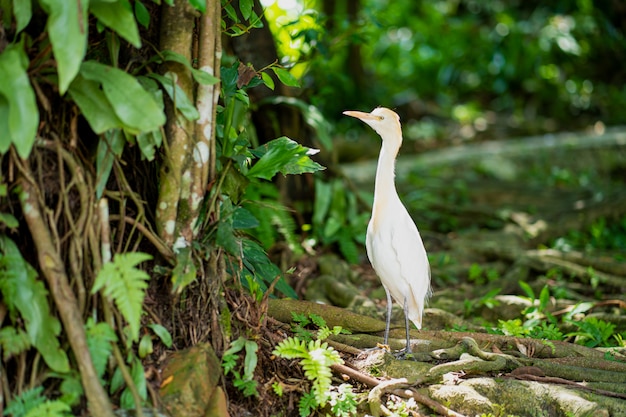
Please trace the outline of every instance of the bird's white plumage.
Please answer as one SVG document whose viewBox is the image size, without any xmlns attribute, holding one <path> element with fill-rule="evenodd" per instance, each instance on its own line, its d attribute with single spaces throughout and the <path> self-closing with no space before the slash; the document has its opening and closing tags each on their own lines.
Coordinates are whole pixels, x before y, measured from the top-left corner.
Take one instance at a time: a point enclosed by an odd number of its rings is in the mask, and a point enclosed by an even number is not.
<svg viewBox="0 0 626 417">
<path fill-rule="evenodd" d="M 383 141 L 378 162 L 372 216 L 368 226 L 366 244 L 368 258 L 386 290 L 390 293 L 394 300 L 405 307 L 405 313 L 418 329 L 421 328 L 424 306 L 430 293 L 430 270 L 426 252 L 421 237 L 415 224 L 398 196 L 395 188 L 394 173 L 395 159 L 402 143 L 402 135 L 399 117 L 396 113 L 388 109 L 379 107 L 370 113 L 351 111 L 344 112 L 344 114 L 358 118 L 370 126 L 381 136 Z"/>
</svg>

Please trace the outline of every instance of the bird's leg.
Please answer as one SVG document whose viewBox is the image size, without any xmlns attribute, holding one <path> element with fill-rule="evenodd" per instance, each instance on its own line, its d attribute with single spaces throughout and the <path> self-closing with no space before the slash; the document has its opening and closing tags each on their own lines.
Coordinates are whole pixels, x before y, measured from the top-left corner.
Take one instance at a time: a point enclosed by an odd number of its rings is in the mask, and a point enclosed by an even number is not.
<svg viewBox="0 0 626 417">
<path fill-rule="evenodd" d="M 406 345 L 405 354 L 412 354 L 412 351 L 410 341 L 410 328 L 408 314 L 408 301 L 406 297 L 405 296 L 403 308 L 405 317 L 406 339 Z"/>
<path fill-rule="evenodd" d="M 387 305 L 386 326 L 384 336 L 384 345 L 388 347 L 388 340 L 390 328 L 390 324 L 392 312 L 392 300 L 391 295 L 387 288 L 384 286 L 382 287 L 385 289 L 387 300 Z"/>
</svg>

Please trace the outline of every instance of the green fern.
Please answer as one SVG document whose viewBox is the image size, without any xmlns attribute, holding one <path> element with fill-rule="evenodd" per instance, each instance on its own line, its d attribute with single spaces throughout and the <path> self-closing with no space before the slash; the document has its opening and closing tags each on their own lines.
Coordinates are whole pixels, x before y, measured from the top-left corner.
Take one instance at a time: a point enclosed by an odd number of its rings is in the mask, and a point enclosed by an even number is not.
<svg viewBox="0 0 626 417">
<path fill-rule="evenodd" d="M 89 318 L 86 324 L 87 342 L 88 349 L 93 360 L 97 375 L 100 379 L 104 374 L 108 361 L 112 351 L 112 343 L 117 342 L 117 338 L 112 328 L 106 322 L 95 323 L 93 319 Z"/>
<path fill-rule="evenodd" d="M 3 415 L 9 415 L 13 417 L 23 417 L 31 410 L 44 403 L 46 399 L 42 394 L 43 390 L 42 385 L 34 388 L 26 390 L 20 395 L 9 401 Z"/>
<path fill-rule="evenodd" d="M 7 326 L 0 329 L 0 346 L 3 353 L 3 360 L 6 361 L 13 356 L 17 355 L 29 349 L 31 345 L 29 339 L 28 334 L 22 330 L 11 326 Z"/>
<path fill-rule="evenodd" d="M 71 410 L 70 406 L 62 402 L 57 400 L 53 401 L 48 400 L 34 408 L 29 411 L 24 417 L 67 417 L 72 416 Z"/>
<path fill-rule="evenodd" d="M 97 276 L 92 289 L 92 294 L 95 294 L 98 290 L 104 289 L 103 294 L 108 298 L 112 299 L 123 316 L 128 323 L 130 332 L 130 337 L 131 341 L 138 341 L 143 301 L 148 283 L 149 275 L 144 271 L 135 267 L 140 263 L 152 259 L 150 255 L 139 252 L 131 252 L 133 253 L 118 254 L 113 261 L 105 264 Z"/>
<path fill-rule="evenodd" d="M 61 348 L 57 337 L 61 330 L 60 322 L 57 318 L 50 314 L 48 296 L 48 292 L 43 283 L 37 279 L 37 274 L 33 267 L 24 260 L 16 244 L 6 236 L 0 236 L 0 291 L 13 319 L 18 311 L 23 320 L 31 344 L 36 347 L 49 367 L 56 372 L 64 373 L 70 370 L 69 361 L 66 353 Z"/>
<path fill-rule="evenodd" d="M 312 383 L 311 393 L 315 399 L 317 405 L 324 406 L 329 398 L 329 391 L 332 384 L 332 378 L 331 366 L 334 364 L 342 364 L 343 362 L 338 353 L 325 342 L 318 340 L 306 342 L 293 337 L 289 337 L 277 345 L 273 353 L 278 356 L 288 359 L 301 359 L 300 364 L 304 371 L 305 375 Z"/>
</svg>

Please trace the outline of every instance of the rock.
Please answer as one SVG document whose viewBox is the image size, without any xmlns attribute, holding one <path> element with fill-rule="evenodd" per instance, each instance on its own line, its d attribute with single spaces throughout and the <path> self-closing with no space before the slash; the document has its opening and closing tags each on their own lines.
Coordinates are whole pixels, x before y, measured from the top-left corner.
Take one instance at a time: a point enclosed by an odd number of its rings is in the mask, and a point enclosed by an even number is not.
<svg viewBox="0 0 626 417">
<path fill-rule="evenodd" d="M 433 385 L 429 388 L 432 398 L 442 403 L 449 404 L 450 408 L 465 415 L 479 415 L 484 412 L 499 415 L 533 416 L 540 415 L 548 417 L 554 416 L 558 417 L 591 415 L 600 417 L 609 416 L 609 411 L 603 406 L 595 402 L 587 400 L 584 393 L 559 385 L 509 379 L 496 379 L 481 377 L 466 380 L 457 385 Z"/>
<path fill-rule="evenodd" d="M 222 373 L 221 363 L 210 345 L 206 344 L 200 344 L 189 349 L 177 352 L 172 355 L 163 371 L 163 382 L 160 393 L 163 402 L 170 415 L 178 417 L 229 417 L 225 393 L 218 384 Z"/>
</svg>

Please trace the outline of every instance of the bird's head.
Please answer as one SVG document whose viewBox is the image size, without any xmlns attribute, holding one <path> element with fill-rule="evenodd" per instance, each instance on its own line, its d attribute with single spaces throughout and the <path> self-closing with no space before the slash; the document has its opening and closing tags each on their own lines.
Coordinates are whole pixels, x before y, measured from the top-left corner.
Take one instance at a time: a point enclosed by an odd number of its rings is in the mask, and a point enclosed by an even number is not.
<svg viewBox="0 0 626 417">
<path fill-rule="evenodd" d="M 387 108 L 379 107 L 368 113 L 357 111 L 344 111 L 343 114 L 349 116 L 357 118 L 367 124 L 377 132 L 382 137 L 384 142 L 393 142 L 392 144 L 398 147 L 402 144 L 402 136 L 400 120 L 399 116 L 393 111 Z"/>
</svg>

